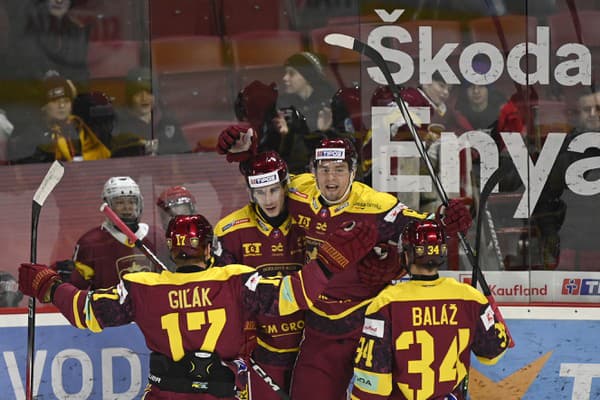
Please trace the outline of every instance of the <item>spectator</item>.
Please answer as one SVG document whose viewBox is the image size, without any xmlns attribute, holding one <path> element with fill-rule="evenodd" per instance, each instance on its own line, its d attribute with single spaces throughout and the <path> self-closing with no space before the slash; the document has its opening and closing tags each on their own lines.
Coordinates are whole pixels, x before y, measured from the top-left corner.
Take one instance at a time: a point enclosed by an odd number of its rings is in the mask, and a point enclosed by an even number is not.
<svg viewBox="0 0 600 400">
<path fill-rule="evenodd" d="M 101 142 L 110 149 L 116 118 L 115 112 L 110 98 L 105 93 L 96 91 L 91 92 L 81 93 L 76 96 L 73 102 L 73 114 L 80 118 L 96 135 Z"/>
<path fill-rule="evenodd" d="M 506 98 L 498 91 L 489 85 L 466 84 L 461 90 L 457 102 L 457 109 L 466 119 L 474 129 L 490 133 L 497 130 L 496 128 L 501 107 L 506 102 Z"/>
<path fill-rule="evenodd" d="M 175 216 L 180 215 L 192 215 L 196 213 L 196 200 L 192 193 L 185 187 L 180 185 L 176 185 L 165 189 L 159 196 L 156 202 L 159 211 L 162 225 L 166 232 L 169 221 Z"/>
<path fill-rule="evenodd" d="M 294 106 L 306 119 L 310 132 L 325 131 L 331 127 L 331 117 L 330 100 L 335 92 L 334 87 L 327 81 L 321 59 L 315 54 L 308 52 L 301 52 L 291 56 L 284 62 L 285 72 L 283 80 L 284 95 L 278 100 L 279 108 Z M 285 129 L 284 121 L 280 115 L 281 129 Z"/>
<path fill-rule="evenodd" d="M 272 150 L 279 153 L 286 161 L 292 174 L 306 172 L 309 158 L 309 144 L 306 140 L 309 135 L 305 117 L 292 106 L 278 109 L 277 104 L 278 93 L 275 84 L 266 85 L 259 81 L 254 81 L 239 92 L 235 105 L 235 111 L 238 121 L 249 123 L 257 137 L 254 145 L 259 152 Z M 279 120 L 282 115 L 285 122 L 285 130 L 283 131 Z M 246 125 L 243 130 L 247 130 Z"/>
<path fill-rule="evenodd" d="M 130 243 L 126 236 L 115 227 L 110 221 L 106 220 L 101 226 L 93 228 L 84 234 L 77 242 L 72 260 L 68 261 L 70 268 L 65 268 L 65 262 L 59 262 L 51 267 L 58 272 L 71 269 L 70 283 L 81 289 L 93 289 L 109 287 L 117 284 L 124 272 L 153 271 L 155 268 L 142 252 Z M 147 247 L 154 251 L 155 246 L 150 238 L 154 237 L 154 231 L 145 223 L 140 222 L 143 209 L 143 198 L 138 185 L 132 178 L 125 176 L 118 176 L 107 179 L 102 192 L 102 198 Z"/>
<path fill-rule="evenodd" d="M 109 150 L 89 127 L 78 117 L 72 114 L 72 102 L 75 95 L 75 89 L 70 81 L 60 76 L 51 74 L 41 82 L 41 90 L 42 105 L 40 117 L 32 120 L 11 138 L 10 152 L 11 158 L 15 163 L 50 162 L 55 160 L 64 161 L 74 161 L 93 160 L 109 158 L 111 154 Z"/>
<path fill-rule="evenodd" d="M 152 78 L 150 69 L 143 67 L 130 70 L 126 78 L 126 107 L 118 112 L 118 124 L 112 144 L 113 157 L 163 154 L 186 153 L 191 151 L 184 137 L 179 123 L 163 109 L 157 101 L 152 86 Z"/>
<path fill-rule="evenodd" d="M 54 71 L 73 80 L 78 88 L 87 83 L 89 76 L 87 61 L 88 41 L 89 36 L 88 29 L 71 15 L 69 11 L 73 5 L 73 0 L 28 0 L 26 20 L 23 31 L 17 33 L 9 54 L 12 54 L 5 61 L 9 62 L 15 78 L 34 79 L 41 79 L 50 71 Z"/>
<path fill-rule="evenodd" d="M 593 238 L 595 234 L 594 229 L 600 225 L 596 208 L 598 195 L 577 193 L 567 186 L 567 170 L 578 162 L 582 165 L 583 160 L 592 160 L 600 157 L 596 133 L 600 131 L 600 91 L 584 91 L 576 100 L 575 128 L 567 135 L 532 214 L 532 222 L 539 231 L 542 239 L 542 268 L 547 269 L 579 270 L 598 271 L 597 258 L 599 254 L 597 244 Z M 576 173 L 589 182 L 598 180 L 600 170 L 596 164 L 585 166 L 583 171 Z M 583 149 L 577 150 L 571 147 L 577 142 L 586 144 Z"/>
<path fill-rule="evenodd" d="M 254 267 L 264 276 L 272 277 L 288 275 L 300 269 L 304 262 L 303 238 L 299 234 L 296 223 L 288 211 L 286 201 L 288 190 L 289 177 L 286 163 L 276 152 L 268 151 L 259 154 L 242 166 L 250 197 L 250 203 L 221 219 L 215 227 L 215 234 L 218 240 L 214 251 L 218 265 L 238 263 Z M 243 350 L 252 353 L 253 357 L 285 392 L 289 391 L 290 379 L 302 336 L 304 321 L 304 312 L 297 312 L 284 317 L 258 316 L 256 321 L 251 321 L 247 334 L 251 337 L 257 335 L 256 348 Z M 253 398 L 264 400 L 279 400 L 278 395 L 251 369 L 250 378 Z M 252 247 L 248 248 L 248 243 L 252 243 Z M 254 340 L 247 340 L 254 345 Z"/>
<path fill-rule="evenodd" d="M 23 295 L 18 289 L 18 283 L 11 273 L 4 271 L 0 271 L 0 308 L 11 307 L 17 307 L 22 299 Z"/>
<path fill-rule="evenodd" d="M 359 260 L 373 247 L 374 226 L 358 222 L 342 226 L 329 236 L 316 260 L 305 265 L 302 270 L 283 278 L 266 280 L 251 267 L 236 264 L 207 270 L 211 249 L 212 227 L 202 215 L 176 217 L 169 225 L 166 238 L 172 257 L 177 263 L 177 271 L 146 272 L 124 275 L 118 286 L 91 291 L 83 290 L 61 281 L 58 275 L 43 265 L 24 263 L 19 269 L 19 289 L 43 303 L 52 302 L 73 326 L 99 332 L 106 328 L 135 322 L 145 337 L 147 346 L 151 352 L 149 383 L 142 397 L 147 400 L 171 399 L 176 400 L 224 398 L 234 400 L 237 373 L 248 370 L 243 360 L 238 359 L 238 351 L 244 340 L 243 323 L 257 314 L 284 315 L 308 307 L 325 287 L 329 278 L 355 266 L 343 262 L 348 259 Z M 238 381 L 237 386 L 242 388 L 243 382 Z"/>
<path fill-rule="evenodd" d="M 373 300 L 366 309 L 362 333 L 356 350 L 352 398 L 368 400 L 383 399 L 404 399 L 415 398 L 415 392 L 422 399 L 465 399 L 467 382 L 472 351 L 485 364 L 495 364 L 508 348 L 509 342 L 505 325 L 497 319 L 487 299 L 473 287 L 450 278 L 439 277 L 437 268 L 445 262 L 447 255 L 444 230 L 436 221 L 411 222 L 403 232 L 399 240 L 400 262 L 410 275 L 410 282 L 385 287 Z M 453 365 L 451 374 L 444 374 L 444 367 Z M 393 257 L 388 257 L 390 262 L 399 262 Z"/>
</svg>

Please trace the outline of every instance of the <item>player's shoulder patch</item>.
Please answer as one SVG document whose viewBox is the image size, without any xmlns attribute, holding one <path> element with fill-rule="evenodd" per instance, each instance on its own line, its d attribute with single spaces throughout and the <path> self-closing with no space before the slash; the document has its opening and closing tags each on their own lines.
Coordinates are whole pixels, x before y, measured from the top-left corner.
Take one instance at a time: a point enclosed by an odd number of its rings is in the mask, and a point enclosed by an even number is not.
<svg viewBox="0 0 600 400">
<path fill-rule="evenodd" d="M 308 173 L 304 173 L 292 176 L 290 180 L 289 187 L 289 197 L 301 201 L 307 201 L 310 197 L 314 197 L 317 191 L 316 186 L 315 180 L 313 175 Z"/>
<path fill-rule="evenodd" d="M 384 320 L 365 317 L 362 331 L 363 334 L 380 338 L 383 338 L 384 334 L 385 324 Z"/>
<path fill-rule="evenodd" d="M 215 232 L 217 236 L 222 236 L 234 230 L 242 228 L 247 226 L 252 223 L 254 217 L 252 207 L 250 203 L 242 208 L 234 211 L 221 219 L 215 226 Z"/>
<path fill-rule="evenodd" d="M 377 191 L 366 185 L 360 182 L 353 182 L 352 189 L 349 201 L 352 205 L 352 210 L 362 213 L 370 213 L 375 214 L 384 212 L 390 209 L 397 203 L 397 199 L 393 196 L 387 193 Z"/>
</svg>

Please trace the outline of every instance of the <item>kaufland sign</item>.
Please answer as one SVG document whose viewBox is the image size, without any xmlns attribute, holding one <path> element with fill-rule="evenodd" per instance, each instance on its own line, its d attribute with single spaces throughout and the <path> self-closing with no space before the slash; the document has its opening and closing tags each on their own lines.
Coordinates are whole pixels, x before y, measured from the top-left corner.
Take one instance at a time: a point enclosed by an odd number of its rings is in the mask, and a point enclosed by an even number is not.
<svg viewBox="0 0 600 400">
<path fill-rule="evenodd" d="M 591 84 L 592 60 L 590 49 L 580 43 L 566 43 L 557 48 L 555 54 L 560 60 L 551 72 L 550 51 L 550 29 L 546 26 L 537 26 L 535 40 L 518 44 L 509 50 L 505 61 L 502 51 L 490 43 L 476 42 L 467 45 L 459 54 L 459 71 L 463 79 L 474 84 L 490 84 L 499 79 L 505 69 L 513 80 L 521 85 L 532 84 L 548 85 L 551 81 L 551 77 L 562 86 L 587 85 Z M 418 38 L 412 37 L 408 31 L 400 25 L 395 24 L 405 10 L 396 9 L 391 12 L 376 8 L 376 13 L 385 25 L 374 28 L 368 35 L 368 44 L 381 53 L 385 61 L 397 65 L 398 71 L 391 74 L 396 84 L 403 84 L 411 79 L 417 68 L 420 84 L 432 83 L 432 75 L 438 71 L 448 84 L 460 84 L 459 75 L 449 66 L 448 57 L 453 56 L 460 43 L 445 43 L 436 53 L 432 53 L 432 37 L 435 27 L 429 26 L 419 26 Z M 391 38 L 402 44 L 419 41 L 419 63 L 416 67 L 411 56 L 402 50 L 388 47 L 384 43 Z M 481 53 L 489 58 L 491 66 L 488 72 L 482 73 L 475 71 L 472 64 L 473 58 Z M 367 71 L 370 77 L 376 82 L 383 85 L 387 84 L 383 74 L 378 67 L 368 67 Z M 524 71 L 520 64 L 521 59 L 527 55 L 533 56 L 537 62 L 529 65 L 529 71 Z"/>
</svg>

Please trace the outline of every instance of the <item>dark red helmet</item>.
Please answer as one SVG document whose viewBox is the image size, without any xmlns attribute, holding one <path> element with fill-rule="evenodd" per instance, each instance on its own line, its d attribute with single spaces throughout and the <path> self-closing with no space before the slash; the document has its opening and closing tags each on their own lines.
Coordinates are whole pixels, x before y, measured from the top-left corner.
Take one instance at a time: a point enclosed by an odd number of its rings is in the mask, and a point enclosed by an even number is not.
<svg viewBox="0 0 600 400">
<path fill-rule="evenodd" d="M 366 130 L 362 116 L 360 88 L 356 86 L 354 87 L 339 89 L 332 98 L 331 103 L 333 126 L 337 131 L 341 132 L 354 133 Z"/>
<path fill-rule="evenodd" d="M 265 151 L 257 155 L 243 171 L 245 177 L 249 188 L 253 189 L 262 187 L 277 183 L 286 183 L 289 176 L 288 173 L 288 168 L 286 163 L 276 151 Z"/>
<path fill-rule="evenodd" d="M 203 258 L 207 244 L 212 242 L 213 234 L 213 228 L 206 218 L 198 214 L 196 215 L 182 215 L 173 217 L 170 221 L 166 231 L 166 240 L 173 259 Z"/>
<path fill-rule="evenodd" d="M 438 267 L 444 263 L 447 258 L 447 248 L 444 231 L 441 224 L 433 220 L 424 220 L 422 221 L 413 221 L 408 224 L 404 230 L 400 239 L 401 251 L 406 253 L 407 257 L 402 257 L 402 261 L 407 263 L 403 266 L 408 270 L 411 264 L 415 264 L 434 267 Z"/>
<path fill-rule="evenodd" d="M 239 121 L 247 121 L 256 128 L 260 127 L 268 116 L 271 114 L 275 115 L 276 104 L 278 95 L 275 82 L 267 85 L 257 80 L 255 80 L 239 92 L 234 106 L 236 117 Z"/>
<path fill-rule="evenodd" d="M 356 170 L 358 158 L 358 155 L 354 145 L 348 138 L 326 138 L 321 140 L 315 151 L 314 159 L 313 162 L 316 169 L 317 162 L 324 160 L 341 160 L 347 162 L 350 169 L 352 170 Z"/>
<path fill-rule="evenodd" d="M 195 209 L 195 205 L 196 201 L 194 197 L 190 191 L 183 186 L 173 186 L 163 191 L 159 196 L 157 200 L 156 205 L 165 211 L 174 206 L 179 205 L 188 204 L 193 212 Z"/>
</svg>

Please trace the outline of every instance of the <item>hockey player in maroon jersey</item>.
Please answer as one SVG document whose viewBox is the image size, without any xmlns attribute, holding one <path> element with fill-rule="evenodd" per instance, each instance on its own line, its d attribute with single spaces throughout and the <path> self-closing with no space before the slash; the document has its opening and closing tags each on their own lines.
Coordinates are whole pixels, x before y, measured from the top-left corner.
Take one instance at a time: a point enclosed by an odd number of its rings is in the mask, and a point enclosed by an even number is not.
<svg viewBox="0 0 600 400">
<path fill-rule="evenodd" d="M 287 209 L 286 202 L 289 178 L 287 166 L 284 160 L 275 151 L 266 151 L 245 163 L 242 167 L 250 195 L 250 203 L 222 218 L 216 225 L 215 234 L 218 241 L 213 252 L 219 265 L 238 263 L 255 267 L 264 276 L 284 276 L 300 269 L 304 262 L 304 248 L 303 239 Z M 298 312 L 287 316 L 259 316 L 256 322 L 257 345 L 251 355 L 285 392 L 289 392 L 289 382 L 298 351 L 304 325 L 304 312 Z M 252 398 L 264 400 L 280 400 L 278 395 L 252 369 L 250 373 L 250 390 Z"/>
<path fill-rule="evenodd" d="M 466 389 L 465 380 L 469 371 L 471 350 L 483 364 L 495 364 L 508 348 L 509 341 L 504 324 L 498 321 L 486 297 L 472 286 L 439 276 L 438 269 L 446 262 L 447 254 L 444 229 L 436 221 L 411 222 L 402 234 L 398 249 L 399 257 L 389 257 L 389 262 L 400 262 L 410 275 L 409 282 L 388 286 L 375 297 L 367 308 L 362 333 L 355 356 L 354 381 L 351 399 L 359 400 L 392 399 L 396 400 L 419 399 L 465 399 Z"/>
<path fill-rule="evenodd" d="M 176 185 L 168 188 L 161 192 L 157 199 L 156 204 L 160 211 L 160 216 L 163 227 L 166 229 L 171 218 L 177 215 L 192 215 L 196 213 L 196 200 L 192 193 L 185 187 L 180 185 Z"/>
<path fill-rule="evenodd" d="M 319 250 L 317 259 L 304 266 L 302 270 L 281 278 L 262 278 L 254 268 L 238 264 L 234 264 L 218 268 L 208 268 L 207 262 L 211 257 L 212 227 L 202 215 L 176 216 L 170 223 L 167 234 L 167 244 L 177 265 L 176 271 L 126 273 L 117 286 L 107 289 L 81 290 L 70 284 L 61 282 L 59 275 L 51 269 L 39 264 L 25 263 L 19 269 L 19 288 L 24 294 L 35 297 L 43 303 L 52 302 L 74 326 L 98 332 L 105 328 L 135 322 L 145 336 L 147 345 L 151 351 L 149 384 L 143 399 L 178 400 L 233 398 L 235 375 L 218 361 L 233 362 L 245 338 L 243 330 L 244 322 L 258 313 L 289 314 L 308 307 L 325 287 L 329 278 L 346 269 L 356 268 L 354 260 L 361 260 L 374 246 L 375 226 L 363 222 L 348 220 L 325 241 Z"/>
<path fill-rule="evenodd" d="M 461 202 L 452 200 L 448 207 L 440 207 L 437 213 L 429 215 L 409 209 L 390 194 L 379 192 L 359 182 L 354 182 L 357 166 L 357 153 L 349 139 L 323 139 L 315 152 L 313 172 L 294 176 L 291 180 L 288 198 L 288 209 L 305 236 L 307 259 L 314 259 L 318 248 L 329 233 L 336 230 L 348 217 L 377 225 L 377 243 L 385 243 L 389 240 L 396 240 L 407 223 L 415 219 L 435 218 L 441 220 L 449 234 L 467 230 L 472 222 L 469 212 Z M 400 273 L 398 266 L 387 272 L 378 270 L 379 265 L 374 261 L 372 275 L 367 272 L 359 274 L 357 269 L 349 270 L 335 276 L 329 283 L 325 291 L 306 313 L 304 336 L 293 373 L 290 396 L 295 400 L 313 400 L 315 387 L 319 387 L 320 400 L 342 400 L 352 376 L 352 359 L 360 333 L 364 312 L 371 299 L 392 279 Z M 221 134 L 230 137 L 232 133 L 227 130 Z"/>
<path fill-rule="evenodd" d="M 116 285 L 119 281 L 121 274 L 125 272 L 150 271 L 156 269 L 149 259 L 128 240 L 126 236 L 115 227 L 110 221 L 106 220 L 98 227 L 92 229 L 84 234 L 77 242 L 73 257 L 74 269 L 71 275 L 70 282 L 79 288 L 86 289 L 104 288 Z M 102 200 L 107 203 L 142 241 L 151 249 L 156 248 L 150 238 L 154 237 L 149 226 L 140 222 L 143 206 L 143 199 L 138 185 L 131 177 L 121 176 L 108 179 L 104 186 L 102 194 Z"/>
</svg>

